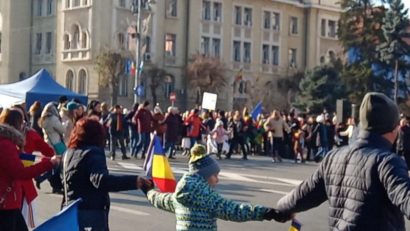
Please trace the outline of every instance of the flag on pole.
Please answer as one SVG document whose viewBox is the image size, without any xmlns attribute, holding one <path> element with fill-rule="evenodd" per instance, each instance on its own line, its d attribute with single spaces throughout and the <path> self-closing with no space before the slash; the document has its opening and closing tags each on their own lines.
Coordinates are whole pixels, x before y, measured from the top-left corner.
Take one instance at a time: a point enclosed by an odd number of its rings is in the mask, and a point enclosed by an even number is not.
<svg viewBox="0 0 410 231">
<path fill-rule="evenodd" d="M 24 153 L 20 153 L 20 158 L 24 166 L 25 167 L 29 167 L 33 165 L 35 161 L 36 156 L 31 154 Z"/>
<path fill-rule="evenodd" d="M 260 101 L 254 108 L 252 112 L 251 111 L 251 115 L 253 119 L 253 120 L 257 120 L 257 117 L 260 116 L 258 115 L 262 113 L 262 102 Z"/>
<path fill-rule="evenodd" d="M 152 178 L 154 184 L 158 187 L 161 192 L 174 192 L 176 187 L 176 181 L 172 170 L 164 151 L 158 136 L 154 135 L 151 143 L 147 157 L 144 164 L 144 169 L 148 178 Z"/>
<path fill-rule="evenodd" d="M 288 230 L 289 231 L 300 231 L 301 229 L 302 224 L 298 221 L 295 219 L 293 219 L 290 227 Z"/>
<path fill-rule="evenodd" d="M 135 76 L 136 68 L 135 69 L 135 64 L 132 60 L 131 63 L 130 70 L 131 76 Z"/>
<path fill-rule="evenodd" d="M 144 64 L 144 60 L 143 62 L 142 60 L 138 68 L 138 76 L 140 76 L 143 71 Z"/>
<path fill-rule="evenodd" d="M 51 218 L 33 230 L 34 231 L 48 231 L 52 230 L 65 231 L 79 231 L 78 214 L 78 208 L 80 201 L 81 203 L 81 199 L 82 198 L 78 199 Z"/>
</svg>

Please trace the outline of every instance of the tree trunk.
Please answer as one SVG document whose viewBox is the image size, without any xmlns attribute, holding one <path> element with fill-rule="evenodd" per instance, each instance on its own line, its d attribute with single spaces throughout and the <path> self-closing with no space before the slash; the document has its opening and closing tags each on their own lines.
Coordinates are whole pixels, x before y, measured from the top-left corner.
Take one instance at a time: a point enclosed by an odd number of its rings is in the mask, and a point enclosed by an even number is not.
<svg viewBox="0 0 410 231">
<path fill-rule="evenodd" d="M 118 95 L 119 91 L 118 86 L 117 84 L 112 84 L 111 89 L 111 105 L 114 106 L 117 104 L 118 99 Z"/>
<path fill-rule="evenodd" d="M 152 85 L 150 86 L 151 90 L 153 105 L 155 106 L 157 104 L 157 100 L 156 89 L 157 87 Z"/>
</svg>

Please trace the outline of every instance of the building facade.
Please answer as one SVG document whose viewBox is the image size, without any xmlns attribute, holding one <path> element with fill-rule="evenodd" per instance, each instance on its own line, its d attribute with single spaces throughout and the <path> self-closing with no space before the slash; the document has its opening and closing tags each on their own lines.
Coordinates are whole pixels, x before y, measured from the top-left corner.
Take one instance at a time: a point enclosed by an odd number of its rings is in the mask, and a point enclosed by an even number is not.
<svg viewBox="0 0 410 231">
<path fill-rule="evenodd" d="M 68 88 L 93 98 L 109 101 L 109 90 L 98 85 L 99 77 L 95 67 L 95 60 L 99 53 L 108 50 L 128 52 L 134 59 L 139 40 L 141 43 L 140 57 L 144 62 L 143 73 L 139 82 L 144 84 L 146 99 L 150 100 L 154 89 L 159 103 L 165 106 L 169 104 L 169 94 L 174 91 L 177 95 L 177 106 L 188 108 L 194 104 L 198 89 L 191 85 L 186 75 L 186 68 L 193 54 L 200 53 L 207 56 L 219 58 L 226 68 L 225 76 L 227 81 L 224 91 L 218 92 L 218 107 L 228 110 L 249 105 L 260 100 L 279 107 L 285 107 L 292 99 L 292 95 L 279 87 L 277 82 L 330 60 L 341 54 L 341 50 L 337 38 L 337 21 L 341 11 L 335 0 L 173 0 L 153 1 L 141 0 L 141 30 L 136 29 L 137 21 L 131 10 L 132 0 L 16 0 L 0 2 L 0 20 L 1 44 L 0 79 L 2 83 L 16 81 L 24 77 L 18 75 L 31 74 L 43 66 L 55 75 L 58 82 Z M 119 102 L 127 106 L 131 105 L 134 100 L 134 77 L 128 73 L 120 77 Z M 149 75 L 152 68 L 158 68 L 165 71 L 166 75 L 159 84 L 153 84 L 153 77 Z M 13 9 L 21 13 L 11 15 Z"/>
</svg>

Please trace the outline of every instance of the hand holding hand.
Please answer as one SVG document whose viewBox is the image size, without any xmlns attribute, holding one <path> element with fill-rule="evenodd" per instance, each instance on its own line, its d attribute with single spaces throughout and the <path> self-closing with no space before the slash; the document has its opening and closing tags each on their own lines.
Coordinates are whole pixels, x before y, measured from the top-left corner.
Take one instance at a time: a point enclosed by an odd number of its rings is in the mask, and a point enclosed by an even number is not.
<svg viewBox="0 0 410 231">
<path fill-rule="evenodd" d="M 61 156 L 54 155 L 50 160 L 50 161 L 53 165 L 53 166 L 57 167 L 56 166 L 60 165 L 61 161 Z"/>
<path fill-rule="evenodd" d="M 283 223 L 290 220 L 294 217 L 294 214 L 287 214 L 283 213 L 278 210 L 272 208 L 268 210 L 267 211 L 264 216 L 264 219 L 267 220 L 272 220 L 272 219 L 278 222 Z"/>
<path fill-rule="evenodd" d="M 146 193 L 154 188 L 154 184 L 152 180 L 149 180 L 142 177 L 138 177 L 137 182 L 137 187 L 140 189 L 145 193 L 143 194 L 148 194 Z"/>
</svg>

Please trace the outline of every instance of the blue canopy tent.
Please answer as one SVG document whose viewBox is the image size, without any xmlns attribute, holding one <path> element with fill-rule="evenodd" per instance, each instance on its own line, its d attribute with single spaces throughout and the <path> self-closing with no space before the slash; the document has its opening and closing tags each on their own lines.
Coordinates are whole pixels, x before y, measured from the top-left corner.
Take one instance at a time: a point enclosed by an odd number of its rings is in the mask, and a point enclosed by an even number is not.
<svg viewBox="0 0 410 231">
<path fill-rule="evenodd" d="M 49 102 L 54 101 L 58 101 L 60 96 L 67 96 L 68 100 L 74 99 L 78 99 L 82 104 L 87 105 L 88 97 L 71 91 L 58 84 L 45 69 L 42 69 L 31 77 L 22 81 L 10 84 L 0 85 L 0 106 L 6 107 L 16 103 L 25 102 L 27 107 L 29 107 L 36 101 L 40 101 L 43 106 Z"/>
</svg>

